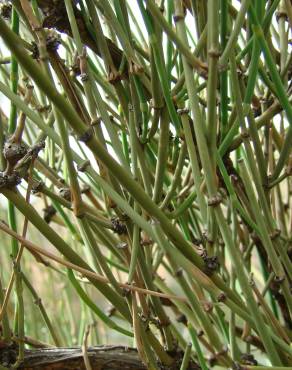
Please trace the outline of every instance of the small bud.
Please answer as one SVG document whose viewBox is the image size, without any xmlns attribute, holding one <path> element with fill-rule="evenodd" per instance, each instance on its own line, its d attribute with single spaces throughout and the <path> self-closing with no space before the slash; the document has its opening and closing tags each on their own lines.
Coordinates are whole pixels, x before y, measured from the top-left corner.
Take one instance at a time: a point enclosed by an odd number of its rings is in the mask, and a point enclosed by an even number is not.
<svg viewBox="0 0 292 370">
<path fill-rule="evenodd" d="M 4 144 L 4 146 L 3 153 L 5 158 L 10 165 L 13 166 L 22 158 L 24 157 L 27 152 L 27 150 L 25 146 L 23 144 L 15 143 L 8 141 Z"/>
<path fill-rule="evenodd" d="M 113 231 L 119 235 L 122 235 L 127 233 L 127 229 L 125 225 L 119 220 L 121 219 L 116 218 L 112 218 L 111 220 Z"/>
<path fill-rule="evenodd" d="M 70 202 L 71 202 L 71 192 L 69 188 L 60 188 L 59 191 L 59 195 L 64 199 Z"/>
</svg>

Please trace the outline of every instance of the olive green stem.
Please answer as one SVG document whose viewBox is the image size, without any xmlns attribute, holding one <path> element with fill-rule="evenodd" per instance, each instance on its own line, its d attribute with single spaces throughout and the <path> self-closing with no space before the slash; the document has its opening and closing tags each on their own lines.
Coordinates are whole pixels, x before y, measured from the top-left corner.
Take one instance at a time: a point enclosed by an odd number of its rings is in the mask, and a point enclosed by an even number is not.
<svg viewBox="0 0 292 370">
<path fill-rule="evenodd" d="M 180 368 L 180 370 L 187 370 L 188 368 L 191 357 L 192 344 L 190 343 L 188 343 L 185 349 L 183 359 Z"/>
<path fill-rule="evenodd" d="M 41 299 L 38 295 L 35 289 L 30 282 L 26 276 L 22 271 L 21 273 L 23 282 L 28 289 L 32 295 L 34 299 L 34 302 L 39 308 L 42 316 L 50 333 L 53 340 L 56 346 L 60 347 L 61 345 L 61 340 L 59 336 L 59 334 L 57 330 L 52 323 L 46 311 Z"/>
<path fill-rule="evenodd" d="M 241 6 L 234 23 L 233 29 L 230 35 L 229 36 L 227 44 L 219 60 L 219 65 L 223 68 L 225 68 L 229 58 L 230 52 L 234 47 L 234 45 L 236 42 L 244 21 L 245 20 L 245 16 L 248 9 L 249 8 L 250 0 L 245 0 L 241 2 Z"/>
<path fill-rule="evenodd" d="M 77 293 L 87 306 L 89 306 L 94 313 L 110 328 L 123 334 L 127 336 L 132 337 L 133 335 L 131 332 L 119 326 L 105 314 L 102 310 L 98 308 L 83 289 L 77 280 L 72 270 L 68 269 L 67 272 L 70 281 L 74 287 Z"/>
<path fill-rule="evenodd" d="M 69 246 L 52 228 L 48 226 L 46 222 L 43 220 L 32 206 L 26 203 L 22 196 L 17 192 L 10 190 L 6 189 L 2 191 L 3 195 L 9 199 L 19 210 L 20 212 L 24 214 L 31 223 L 38 228 L 47 239 L 58 249 L 60 253 L 64 255 L 68 260 L 77 265 L 88 270 L 92 271 L 88 264 L 71 248 Z M 97 281 L 93 280 L 92 284 L 99 290 L 111 301 L 112 301 L 124 316 L 124 317 L 130 321 L 129 312 L 122 298 L 121 298 L 109 287 Z"/>
<path fill-rule="evenodd" d="M 281 361 L 273 343 L 267 335 L 268 335 L 263 325 L 263 320 L 258 310 L 258 308 L 252 292 L 248 282 L 248 278 L 240 261 L 241 258 L 232 240 L 228 226 L 225 220 L 220 206 L 215 206 L 215 212 L 216 218 L 223 238 L 231 256 L 233 263 L 237 268 L 237 274 L 239 282 L 246 298 L 246 302 L 250 310 L 256 318 L 256 325 L 267 351 L 273 364 L 275 365 L 280 364 Z M 196 121 L 195 131 L 200 155 L 202 163 L 206 176 L 206 183 L 209 195 L 209 197 L 214 197 L 216 194 L 216 189 L 215 180 L 208 154 L 207 146 L 202 125 L 202 120 L 198 103 L 198 99 L 196 92 L 195 83 L 189 66 L 183 58 L 186 78 L 186 83 L 189 94 L 190 103 L 193 115 Z M 183 39 L 187 44 L 187 40 L 183 18 L 177 23 L 179 33 Z"/>
</svg>

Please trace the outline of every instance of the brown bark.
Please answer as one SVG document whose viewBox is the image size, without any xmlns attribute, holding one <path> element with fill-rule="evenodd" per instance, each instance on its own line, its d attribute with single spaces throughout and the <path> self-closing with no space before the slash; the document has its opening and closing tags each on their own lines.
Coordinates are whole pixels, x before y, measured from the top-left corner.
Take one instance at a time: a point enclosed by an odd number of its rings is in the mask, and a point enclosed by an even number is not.
<svg viewBox="0 0 292 370">
<path fill-rule="evenodd" d="M 65 6 L 63 0 L 52 1 L 42 0 L 37 0 L 38 5 L 43 12 L 45 16 L 43 26 L 47 28 L 53 28 L 62 33 L 65 33 L 72 37 L 72 35 L 70 24 L 67 14 Z M 81 13 L 77 8 L 73 1 L 74 12 L 78 26 L 79 32 L 83 43 L 91 49 L 97 54 L 102 57 L 101 53 L 86 25 Z M 108 45 L 109 51 L 116 68 L 119 68 L 123 56 L 123 52 L 108 38 L 105 39 Z"/>
<path fill-rule="evenodd" d="M 84 361 L 81 349 L 79 348 L 48 348 L 44 349 L 26 350 L 24 360 L 18 368 L 28 370 L 38 369 L 49 370 L 61 369 L 66 370 L 81 370 L 85 369 Z M 121 346 L 102 346 L 96 347 L 88 348 L 88 355 L 92 370 L 146 370 L 146 367 L 142 363 L 138 356 L 137 351 L 134 349 Z M 17 353 L 17 348 L 5 347 L 0 348 L 0 365 L 9 367 L 16 361 Z"/>
<path fill-rule="evenodd" d="M 40 348 L 32 350 L 25 350 L 25 354 L 24 361 L 19 365 L 18 369 L 29 370 L 43 369 L 44 370 L 86 370 L 84 360 L 81 348 Z M 93 370 L 145 370 L 147 369 L 140 359 L 137 350 L 133 348 L 129 348 L 122 346 L 100 346 L 96 347 L 89 347 L 87 352 L 90 363 Z M 14 364 L 17 358 L 17 347 L 15 344 L 8 346 L 0 342 L 0 365 L 4 366 L 8 368 Z M 182 354 L 180 354 L 171 367 L 160 366 L 164 370 L 178 370 L 180 367 Z M 194 363 L 190 363 L 188 370 L 195 370 L 199 369 L 198 365 Z"/>
</svg>

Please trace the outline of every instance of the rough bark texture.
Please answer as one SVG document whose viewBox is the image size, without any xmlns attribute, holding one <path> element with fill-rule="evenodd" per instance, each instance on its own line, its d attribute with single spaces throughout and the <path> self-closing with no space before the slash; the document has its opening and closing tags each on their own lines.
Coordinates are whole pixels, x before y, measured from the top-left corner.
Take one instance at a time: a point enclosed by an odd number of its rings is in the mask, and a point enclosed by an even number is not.
<svg viewBox="0 0 292 370">
<path fill-rule="evenodd" d="M 38 0 L 37 2 L 40 8 L 43 12 L 45 16 L 43 26 L 47 28 L 53 28 L 62 33 L 65 33 L 72 37 L 72 34 L 70 25 L 65 6 L 64 1 L 56 1 Z M 77 8 L 73 1 L 74 12 L 78 26 L 79 32 L 83 43 L 90 48 L 101 57 L 101 53 L 87 27 L 81 13 Z M 106 38 L 110 54 L 114 63 L 117 68 L 119 68 L 123 56 L 123 52 L 108 38 Z"/>
<path fill-rule="evenodd" d="M 25 350 L 25 356 L 24 360 L 18 369 L 29 370 L 43 369 L 44 370 L 86 370 L 82 352 L 80 348 L 42 348 L 33 350 Z M 147 370 L 146 366 L 140 360 L 136 349 L 119 346 L 100 346 L 88 348 L 87 352 L 92 370 Z M 0 343 L 0 365 L 10 369 L 17 359 L 17 345 L 6 346 Z M 160 366 L 161 370 L 179 370 L 181 362 L 181 355 L 179 359 L 174 361 L 173 366 L 169 367 Z M 188 370 L 198 370 L 199 366 L 194 363 L 190 363 Z"/>
<path fill-rule="evenodd" d="M 65 370 L 67 369 L 74 370 L 85 369 L 84 361 L 81 349 L 79 348 L 45 348 L 47 349 L 25 350 L 25 358 L 19 369 L 31 370 L 34 369 L 42 369 L 46 370 L 61 369 Z M 139 358 L 136 350 L 131 348 L 127 348 L 120 346 L 102 346 L 98 347 L 87 348 L 88 357 L 93 370 L 118 370 L 122 369 L 127 370 L 146 370 L 146 367 L 142 363 Z M 17 353 L 17 349 L 14 347 L 4 347 L 0 349 L 0 357 L 1 365 L 9 367 L 16 361 Z"/>
</svg>

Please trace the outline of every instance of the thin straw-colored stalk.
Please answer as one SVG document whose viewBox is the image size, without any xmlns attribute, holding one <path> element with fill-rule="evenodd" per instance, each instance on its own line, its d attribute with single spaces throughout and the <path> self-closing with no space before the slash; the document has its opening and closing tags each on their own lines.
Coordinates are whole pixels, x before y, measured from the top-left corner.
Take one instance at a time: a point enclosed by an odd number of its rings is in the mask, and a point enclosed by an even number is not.
<svg viewBox="0 0 292 370">
<path fill-rule="evenodd" d="M 0 192 L 3 199 L 0 228 L 3 233 L 0 319 L 2 347 L 14 342 L 19 347 L 15 367 L 28 355 L 25 343 L 42 343 L 49 340 L 58 345 L 82 345 L 85 367 L 90 368 L 88 344 L 108 344 L 125 340 L 137 348 L 137 354 L 132 349 L 126 356 L 138 355 L 146 368 L 152 369 L 218 366 L 252 367 L 253 357 L 260 363 L 276 367 L 292 365 L 289 329 L 292 315 L 291 286 L 291 168 L 291 101 L 289 42 L 292 14 L 290 1 L 244 1 L 146 0 L 88 0 L 56 2 L 17 0 L 12 2 L 12 21 L 5 5 L 0 7 L 0 92 L 4 98 L 0 113 L 0 144 L 1 154 Z M 6 200 L 12 205 L 17 220 L 24 220 L 23 232 L 19 234 L 8 226 L 9 216 Z M 11 243 L 20 244 L 12 270 L 7 242 Z M 13 145 L 23 147 L 12 161 L 9 157 Z M 32 303 L 30 291 L 39 307 L 41 316 Z M 10 329 L 10 323 L 15 308 L 14 328 Z M 27 339 L 26 332 L 35 338 L 36 342 Z M 56 251 L 46 249 L 49 242 Z M 193 351 L 186 343 L 192 339 Z M 106 301 L 111 305 L 109 311 L 105 310 Z M 39 293 L 46 305 L 38 300 Z"/>
<path fill-rule="evenodd" d="M 49 227 L 46 223 L 38 214 L 33 207 L 29 206 L 19 194 L 14 192 L 10 190 L 6 190 L 2 192 L 8 199 L 12 201 L 19 210 L 25 214 L 30 222 L 41 230 L 42 232 L 55 247 L 69 260 L 83 268 L 91 270 L 87 263 L 74 251 L 69 246 L 53 229 Z M 130 318 L 129 317 L 129 313 L 126 306 L 123 301 L 116 292 L 114 292 L 111 288 L 104 285 L 95 281 L 93 283 L 109 300 L 114 302 L 126 319 Z"/>
<path fill-rule="evenodd" d="M 89 278 L 92 278 L 98 281 L 108 284 L 110 280 L 93 272 L 88 269 L 80 267 L 72 263 L 65 261 L 51 253 L 44 250 L 38 247 L 29 241 L 23 238 L 17 234 L 7 227 L 4 223 L 0 223 L 0 228 L 7 233 L 18 240 L 22 242 L 25 247 L 42 255 L 46 256 L 51 259 L 67 267 L 79 272 L 83 275 Z M 185 298 L 173 295 L 165 294 L 137 287 L 132 285 L 120 283 L 120 287 L 128 289 L 146 294 L 148 294 L 159 297 L 172 299 L 176 299 L 180 301 L 184 301 L 185 303 Z"/>
<path fill-rule="evenodd" d="M 128 172 L 117 163 L 100 144 L 98 140 L 92 137 L 85 143 L 99 158 L 131 193 L 137 200 L 145 210 L 160 221 L 163 228 L 167 234 L 176 241 L 178 247 L 194 261 L 198 265 L 202 264 L 201 260 L 193 251 L 189 243 L 185 240 L 180 232 L 175 228 L 171 224 L 167 218 L 143 191 L 135 181 L 129 176 Z M 35 63 L 33 63 L 25 51 L 14 47 L 17 43 L 17 40 L 0 18 L 0 33 L 5 41 L 14 52 L 21 62 L 23 67 L 30 73 L 34 80 L 41 88 L 45 90 L 47 94 L 79 136 L 83 136 L 88 130 L 76 113 L 63 97 L 57 93 L 53 86 Z"/>
<path fill-rule="evenodd" d="M 266 330 L 263 325 L 263 321 L 258 311 L 256 302 L 255 301 L 251 290 L 249 286 L 246 274 L 240 261 L 240 257 L 237 252 L 233 243 L 231 237 L 228 227 L 224 219 L 221 208 L 217 206 L 215 209 L 216 218 L 220 228 L 222 236 L 225 242 L 234 263 L 238 269 L 238 279 L 246 298 L 247 303 L 251 312 L 257 317 L 257 329 L 259 332 L 269 354 L 271 360 L 274 365 L 280 364 L 281 361 L 272 341 L 267 336 Z M 198 104 L 194 82 L 189 66 L 185 60 L 184 67 L 186 78 L 187 87 L 189 92 L 191 108 L 197 123 L 195 131 L 199 150 L 206 177 L 206 182 L 210 198 L 216 196 L 216 189 L 215 180 L 210 161 L 208 159 L 208 153 L 201 122 L 202 122 Z M 182 20 L 177 23 L 179 31 L 186 42 L 187 42 L 184 24 Z"/>
</svg>

